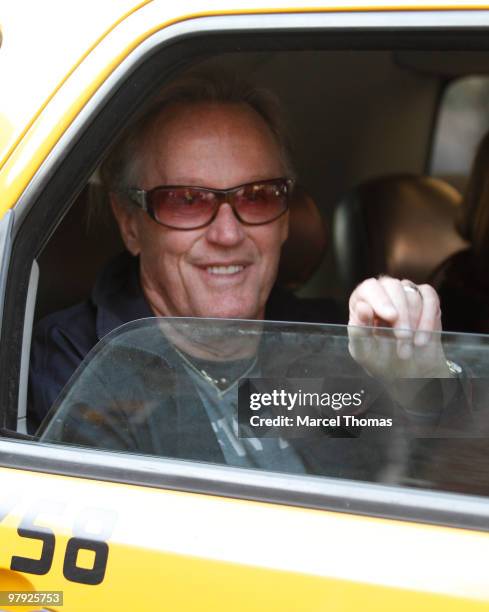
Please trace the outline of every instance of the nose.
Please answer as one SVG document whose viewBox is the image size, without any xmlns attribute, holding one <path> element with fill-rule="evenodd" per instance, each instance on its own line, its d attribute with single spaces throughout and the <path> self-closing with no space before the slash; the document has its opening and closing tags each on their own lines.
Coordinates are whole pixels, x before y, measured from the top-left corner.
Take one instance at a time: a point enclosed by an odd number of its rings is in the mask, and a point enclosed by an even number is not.
<svg viewBox="0 0 489 612">
<path fill-rule="evenodd" d="M 220 207 L 215 218 L 208 227 L 206 235 L 208 241 L 219 246 L 235 246 L 242 242 L 245 236 L 244 228 L 235 215 L 233 210 L 229 203 L 224 202 Z"/>
</svg>

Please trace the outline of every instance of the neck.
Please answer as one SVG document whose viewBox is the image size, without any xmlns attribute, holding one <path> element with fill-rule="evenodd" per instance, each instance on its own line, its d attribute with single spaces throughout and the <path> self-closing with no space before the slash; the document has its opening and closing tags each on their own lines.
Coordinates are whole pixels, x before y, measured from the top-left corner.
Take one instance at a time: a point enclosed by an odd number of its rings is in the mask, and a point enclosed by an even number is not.
<svg viewBox="0 0 489 612">
<path fill-rule="evenodd" d="M 143 294 L 151 310 L 155 316 L 161 318 L 160 329 L 178 349 L 196 358 L 214 361 L 222 361 L 248 359 L 254 355 L 258 346 L 263 326 L 264 307 L 256 318 L 256 322 L 240 323 L 225 318 L 208 320 L 202 317 L 190 315 L 184 319 L 180 320 L 182 315 L 176 313 L 165 301 L 157 290 L 147 280 L 141 269 L 140 280 Z M 169 320 L 169 317 L 178 317 Z"/>
<path fill-rule="evenodd" d="M 221 362 L 248 359 L 254 356 L 261 338 L 262 322 L 252 323 L 244 325 L 228 320 L 204 320 L 196 318 L 179 320 L 171 319 L 161 320 L 160 329 L 175 347 L 185 353 L 198 359 Z"/>
</svg>

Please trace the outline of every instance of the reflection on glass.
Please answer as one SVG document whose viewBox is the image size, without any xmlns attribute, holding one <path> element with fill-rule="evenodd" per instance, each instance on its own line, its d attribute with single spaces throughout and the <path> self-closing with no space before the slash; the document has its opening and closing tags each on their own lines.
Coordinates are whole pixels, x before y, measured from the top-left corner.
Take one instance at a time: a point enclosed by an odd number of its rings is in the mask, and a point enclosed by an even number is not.
<svg viewBox="0 0 489 612">
<path fill-rule="evenodd" d="M 489 462 L 487 405 L 488 337 L 437 333 L 413 338 L 408 332 L 316 324 L 258 322 L 230 320 L 153 318 L 132 322 L 111 333 L 92 350 L 59 397 L 38 434 L 43 441 L 299 474 L 307 474 L 489 494 Z"/>
</svg>

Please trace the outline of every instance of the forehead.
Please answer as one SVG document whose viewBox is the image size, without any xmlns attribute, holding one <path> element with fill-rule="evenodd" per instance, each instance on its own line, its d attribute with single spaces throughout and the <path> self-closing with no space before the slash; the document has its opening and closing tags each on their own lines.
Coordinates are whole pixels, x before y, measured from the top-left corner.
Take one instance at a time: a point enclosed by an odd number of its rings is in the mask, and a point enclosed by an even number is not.
<svg viewBox="0 0 489 612">
<path fill-rule="evenodd" d="M 246 103 L 234 102 L 182 102 L 170 104 L 157 113 L 147 122 L 145 131 L 147 136 L 155 136 L 159 139 L 177 134 L 190 136 L 196 133 L 218 133 L 249 131 L 275 139 L 270 127 L 260 113 Z"/>
<path fill-rule="evenodd" d="M 281 174 L 283 165 L 280 148 L 277 139 L 269 126 L 261 115 L 247 104 L 235 103 L 202 102 L 196 103 L 175 104 L 164 109 L 148 121 L 143 134 L 141 151 L 144 162 L 144 176 L 159 174 L 160 180 L 182 182 L 189 172 L 189 178 L 206 180 L 208 174 L 229 172 L 231 166 L 239 173 L 249 173 L 256 169 L 256 178 L 270 178 L 269 174 Z M 264 176 L 260 175 L 259 168 L 263 168 Z"/>
</svg>

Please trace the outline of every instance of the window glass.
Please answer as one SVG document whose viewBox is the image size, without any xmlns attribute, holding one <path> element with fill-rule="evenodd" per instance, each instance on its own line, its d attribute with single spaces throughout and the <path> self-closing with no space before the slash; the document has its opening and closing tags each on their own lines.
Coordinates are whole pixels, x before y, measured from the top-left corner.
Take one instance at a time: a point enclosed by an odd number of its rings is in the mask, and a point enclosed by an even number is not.
<svg viewBox="0 0 489 612">
<path fill-rule="evenodd" d="M 434 143 L 431 164 L 431 173 L 435 175 L 459 175 L 466 176 L 469 172 L 477 146 L 482 137 L 489 128 L 489 76 L 475 76 L 455 80 L 446 88 L 442 101 L 434 138 Z"/>
<path fill-rule="evenodd" d="M 410 356 L 405 353 L 406 339 L 395 336 L 391 330 L 299 323 L 252 322 L 231 320 L 153 318 L 132 322 L 111 333 L 91 351 L 57 401 L 39 432 L 40 441 L 69 444 L 298 474 L 310 474 L 419 487 L 489 494 L 489 450 L 486 437 L 489 430 L 486 406 L 489 338 L 470 335 L 433 333 L 425 346 L 409 346 Z"/>
</svg>

